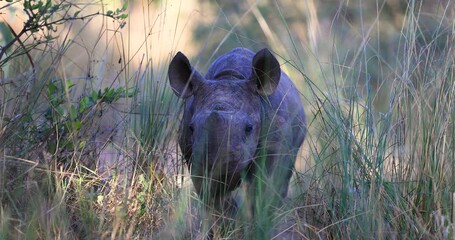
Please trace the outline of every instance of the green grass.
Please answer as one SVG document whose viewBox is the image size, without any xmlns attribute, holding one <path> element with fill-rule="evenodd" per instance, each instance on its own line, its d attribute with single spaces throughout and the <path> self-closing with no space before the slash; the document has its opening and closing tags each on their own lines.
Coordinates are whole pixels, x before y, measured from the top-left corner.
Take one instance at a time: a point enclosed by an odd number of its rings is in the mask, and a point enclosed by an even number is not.
<svg viewBox="0 0 455 240">
<path fill-rule="evenodd" d="M 199 13 L 186 14 L 187 7 L 160 2 L 149 5 L 138 3 L 127 10 L 146 15 L 140 22 L 130 15 L 123 30 L 102 16 L 101 26 L 94 21 L 66 23 L 59 30 L 60 38 L 36 48 L 28 54 L 11 58 L 2 67 L 3 76 L 0 82 L 0 239 L 147 239 L 152 238 L 201 239 L 210 228 L 213 218 L 193 191 L 177 145 L 181 101 L 174 96 L 167 82 L 167 67 L 172 54 L 182 50 L 202 72 L 215 57 L 234 46 L 245 46 L 257 50 L 265 46 L 270 47 L 301 92 L 308 119 L 308 135 L 298 159 L 299 167 L 293 177 L 289 199 L 283 208 L 276 211 L 275 220 L 263 224 L 288 238 L 291 234 L 298 239 L 450 239 L 454 238 L 455 148 L 455 61 L 453 13 L 454 3 L 427 6 L 419 1 L 359 1 L 335 4 L 308 0 L 303 6 L 292 2 L 262 2 L 255 5 L 214 4 L 206 14 L 213 15 L 193 24 Z M 225 239 L 240 239 L 257 233 L 253 231 L 261 219 L 250 219 L 247 210 L 241 209 L 234 222 L 215 229 L 215 236 Z M 2 35 L 9 37 L 8 28 L 0 28 Z M 73 56 L 83 51 L 87 58 Z M 95 31 L 96 41 L 87 40 Z M 35 46 L 30 37 L 23 42 Z M 192 39 L 188 48 L 185 38 Z M 184 34 L 196 33 L 193 38 Z M 32 58 L 35 68 L 29 66 Z"/>
</svg>

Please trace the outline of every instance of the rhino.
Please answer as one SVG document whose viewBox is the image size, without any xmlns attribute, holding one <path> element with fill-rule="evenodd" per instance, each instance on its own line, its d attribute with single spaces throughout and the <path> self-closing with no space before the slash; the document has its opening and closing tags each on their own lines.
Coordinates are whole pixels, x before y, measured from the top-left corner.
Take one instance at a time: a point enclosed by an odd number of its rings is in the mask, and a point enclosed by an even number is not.
<svg viewBox="0 0 455 240">
<path fill-rule="evenodd" d="M 217 207 L 222 209 L 226 206 L 225 202 L 230 202 L 229 195 L 244 181 L 248 189 L 246 197 L 262 195 L 257 192 L 262 191 L 263 195 L 270 199 L 276 199 L 276 204 L 280 204 L 287 195 L 289 182 L 292 174 L 297 153 L 305 138 L 306 132 L 306 119 L 303 105 L 298 91 L 290 79 L 281 69 L 278 61 L 266 47 L 256 53 L 246 48 L 235 48 L 216 59 L 210 66 L 204 76 L 195 69 L 185 55 L 179 51 L 172 59 L 169 66 L 168 75 L 171 88 L 177 96 L 184 99 L 184 111 L 180 129 L 179 145 L 186 160 L 194 187 L 200 198 L 207 202 L 217 203 Z M 259 188 L 257 183 L 265 183 L 265 187 Z"/>
</svg>

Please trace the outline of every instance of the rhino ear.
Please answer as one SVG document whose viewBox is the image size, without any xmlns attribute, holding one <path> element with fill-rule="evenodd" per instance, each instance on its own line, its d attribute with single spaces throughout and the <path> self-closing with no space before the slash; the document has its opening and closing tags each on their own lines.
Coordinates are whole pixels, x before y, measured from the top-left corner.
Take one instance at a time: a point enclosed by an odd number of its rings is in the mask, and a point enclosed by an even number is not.
<svg viewBox="0 0 455 240">
<path fill-rule="evenodd" d="M 187 98 L 193 95 L 198 81 L 203 81 L 203 78 L 200 73 L 193 69 L 187 57 L 182 53 L 178 52 L 174 57 L 170 63 L 168 72 L 169 80 L 171 87 L 174 92 L 178 97 Z"/>
<path fill-rule="evenodd" d="M 281 75 L 281 71 L 280 66 L 277 60 L 267 48 L 265 48 L 256 53 L 253 59 L 252 66 L 253 64 L 253 74 L 254 74 L 253 78 L 256 82 L 257 91 L 260 95 L 265 96 L 271 95 L 275 91 L 278 84 L 280 80 Z"/>
</svg>

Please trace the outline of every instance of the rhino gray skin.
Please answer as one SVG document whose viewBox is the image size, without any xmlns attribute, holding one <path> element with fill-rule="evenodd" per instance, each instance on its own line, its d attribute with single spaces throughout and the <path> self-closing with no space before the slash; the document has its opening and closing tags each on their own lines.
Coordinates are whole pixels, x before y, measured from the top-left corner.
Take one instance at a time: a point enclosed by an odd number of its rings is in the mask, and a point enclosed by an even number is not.
<svg viewBox="0 0 455 240">
<path fill-rule="evenodd" d="M 194 186 L 201 199 L 206 200 L 223 199 L 244 180 L 251 186 L 259 176 L 266 176 L 266 198 L 277 196 L 277 200 L 285 198 L 295 162 L 296 155 L 306 135 L 306 119 L 299 93 L 287 75 L 281 71 L 279 63 L 267 48 L 256 53 L 244 48 L 235 48 L 215 60 L 204 77 L 193 68 L 185 55 L 179 51 L 172 60 L 168 72 L 170 84 L 175 94 L 185 100 L 185 108 L 181 126 L 179 144 L 188 164 Z"/>
</svg>

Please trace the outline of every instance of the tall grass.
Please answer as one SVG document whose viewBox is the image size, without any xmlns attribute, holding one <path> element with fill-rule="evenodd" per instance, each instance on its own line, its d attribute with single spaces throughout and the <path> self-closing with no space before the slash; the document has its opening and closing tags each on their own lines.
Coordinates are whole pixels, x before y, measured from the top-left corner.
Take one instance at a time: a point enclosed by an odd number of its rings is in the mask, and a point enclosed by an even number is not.
<svg viewBox="0 0 455 240">
<path fill-rule="evenodd" d="M 328 93 L 314 91 L 318 98 L 314 99 L 312 105 L 316 112 L 313 126 L 320 134 L 310 135 L 311 154 L 315 162 L 315 178 L 311 180 L 316 190 L 307 194 L 323 195 L 316 198 L 322 201 L 318 207 L 322 218 L 317 221 L 311 226 L 316 233 L 335 238 L 350 239 L 381 238 L 396 238 L 400 239 L 431 238 L 447 239 L 453 236 L 452 204 L 454 163 L 453 158 L 453 91 L 454 75 L 453 23 L 447 23 L 444 15 L 439 20 L 439 25 L 433 29 L 424 29 L 421 18 L 421 5 L 411 0 L 406 12 L 396 56 L 396 66 L 386 63 L 391 76 L 390 90 L 386 111 L 378 112 L 374 105 L 375 98 L 381 97 L 378 93 L 373 91 L 369 73 L 370 61 L 375 58 L 383 60 L 379 47 L 373 46 L 367 43 L 354 50 L 355 58 L 348 64 L 335 60 L 331 78 L 325 79 L 334 86 L 327 89 Z M 363 42 L 368 42 L 371 35 L 361 35 Z M 371 48 L 375 55 L 366 57 Z M 449 4 L 444 8 L 449 9 Z"/>
<path fill-rule="evenodd" d="M 279 238 L 314 239 L 450 239 L 454 237 L 455 147 L 455 69 L 453 2 L 438 6 L 439 12 L 428 12 L 421 1 L 409 1 L 402 15 L 395 16 L 396 31 L 384 31 L 392 25 L 382 17 L 391 3 L 379 1 L 371 4 L 361 0 L 337 5 L 308 1 L 305 7 L 292 3 L 267 2 L 248 5 L 245 12 L 221 4 L 216 6 L 219 22 L 205 30 L 203 20 L 195 32 L 207 34 L 202 43 L 194 43 L 205 53 L 234 46 L 244 46 L 256 49 L 269 45 L 301 91 L 308 118 L 308 135 L 298 160 L 304 167 L 296 171 L 288 200 L 284 207 L 276 211 L 275 220 L 264 224 Z M 140 39 L 132 32 L 124 32 L 104 20 L 97 44 L 104 47 L 89 47 L 85 41 L 70 38 L 91 27 L 87 23 L 65 26 L 67 36 L 31 53 L 36 67 L 30 70 L 28 57 L 19 57 L 3 67 L 4 76 L 0 84 L 0 239 L 81 239 L 105 239 L 153 238 L 200 239 L 207 234 L 215 219 L 192 190 L 177 144 L 181 102 L 174 96 L 167 83 L 167 64 L 177 47 L 185 20 L 180 12 L 170 21 L 165 14 L 178 6 L 143 4 L 135 7 L 143 13 L 152 13 L 155 7 L 163 10 L 156 18 L 146 14 L 141 27 L 145 33 Z M 260 232 L 252 231 L 261 219 L 251 219 L 246 209 L 241 208 L 238 216 L 225 227 L 214 227 L 216 237 L 230 239 L 259 236 Z M 90 62 L 83 63 L 96 74 L 86 76 L 75 70 L 82 67 L 76 59 L 67 60 L 70 52 L 90 52 Z M 309 35 L 299 36 L 302 26 L 292 21 L 295 13 L 308 15 Z M 317 17 L 318 7 L 334 12 L 329 20 Z M 221 54 L 222 50 L 194 60 L 198 66 L 207 66 L 205 59 Z M 133 49 L 133 41 L 140 42 L 141 52 Z M 170 52 L 163 47 L 168 41 L 173 43 Z M 169 39 L 163 29 L 173 29 Z M 113 128 L 106 131 L 105 119 Z M 263 38 L 253 39 L 249 34 L 254 34 Z M 122 63 L 116 66 L 107 59 Z M 131 20 L 127 25 L 139 25 Z M 131 86 L 139 91 L 130 92 Z"/>
</svg>

